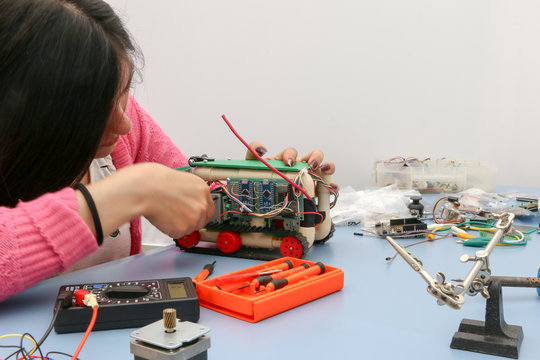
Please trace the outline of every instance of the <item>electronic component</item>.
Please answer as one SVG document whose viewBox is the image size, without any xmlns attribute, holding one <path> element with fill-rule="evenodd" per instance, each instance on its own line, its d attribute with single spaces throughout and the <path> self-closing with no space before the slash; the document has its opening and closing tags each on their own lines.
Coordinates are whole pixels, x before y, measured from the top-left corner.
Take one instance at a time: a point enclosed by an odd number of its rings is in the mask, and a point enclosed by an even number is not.
<svg viewBox="0 0 540 360">
<path fill-rule="evenodd" d="M 423 199 L 422 198 L 421 196 L 411 196 L 410 198 L 411 202 L 408 205 L 409 210 L 412 216 L 414 216 L 418 218 L 422 218 L 424 210 L 424 205 L 419 201 Z"/>
<path fill-rule="evenodd" d="M 252 182 L 248 179 L 242 179 L 238 181 L 238 197 L 242 204 L 249 208 L 253 208 L 253 187 Z M 246 211 L 244 207 L 240 207 L 236 210 L 241 211 Z M 230 180 L 227 184 L 231 184 Z"/>
<path fill-rule="evenodd" d="M 207 360 L 207 351 L 210 346 L 209 328 L 204 326 L 187 321 L 182 321 L 176 318 L 176 309 L 172 308 L 163 309 L 163 319 L 136 330 L 131 333 L 130 352 L 134 354 L 135 360 Z"/>
<path fill-rule="evenodd" d="M 516 201 L 525 202 L 538 202 L 540 196 L 539 195 L 525 194 L 517 194 L 516 197 Z"/>
<path fill-rule="evenodd" d="M 425 237 L 427 233 L 427 224 L 423 222 L 417 218 L 402 218 L 398 219 L 392 219 L 388 221 L 384 221 L 379 223 L 375 225 L 376 231 L 379 236 L 392 236 L 409 235 L 412 237 Z"/>
<path fill-rule="evenodd" d="M 221 199 L 226 203 L 231 205 L 226 206 L 235 212 L 243 212 L 242 214 L 234 213 L 228 214 L 228 218 L 239 218 L 247 216 L 254 217 L 254 214 L 264 214 L 281 209 L 280 212 L 272 217 L 276 218 L 287 217 L 295 213 L 302 211 L 301 202 L 295 201 L 290 185 L 282 179 L 234 178 L 229 178 L 227 181 L 227 187 L 229 191 L 229 196 L 235 196 L 240 202 L 231 201 L 231 199 Z M 219 217 L 215 217 L 219 223 L 223 220 Z M 247 211 L 246 207 L 252 211 Z M 218 208 L 215 213 L 218 214 Z"/>
<path fill-rule="evenodd" d="M 165 279 L 94 283 L 90 284 L 62 285 L 58 294 L 84 289 L 96 295 L 100 310 L 100 314 L 93 330 L 100 330 L 133 327 L 145 325 L 160 318 L 160 314 L 163 309 L 172 307 L 176 309 L 183 320 L 198 321 L 199 317 L 199 310 L 198 297 L 190 277 Z M 85 331 L 91 317 L 92 312 L 90 308 L 77 306 L 74 299 L 71 306 L 66 308 L 61 307 L 54 324 L 55 332 L 61 333 Z"/>
<path fill-rule="evenodd" d="M 263 179 L 260 183 L 260 208 L 262 212 L 268 212 L 272 210 L 274 205 L 275 200 L 274 196 L 274 182 L 272 182 L 268 179 Z"/>
<path fill-rule="evenodd" d="M 221 221 L 221 219 L 220 215 L 224 212 L 223 207 L 224 206 L 223 201 L 223 194 L 220 192 L 211 191 L 211 198 L 212 198 L 215 210 L 214 216 L 212 218 L 209 222 L 210 223 L 217 223 Z"/>
</svg>

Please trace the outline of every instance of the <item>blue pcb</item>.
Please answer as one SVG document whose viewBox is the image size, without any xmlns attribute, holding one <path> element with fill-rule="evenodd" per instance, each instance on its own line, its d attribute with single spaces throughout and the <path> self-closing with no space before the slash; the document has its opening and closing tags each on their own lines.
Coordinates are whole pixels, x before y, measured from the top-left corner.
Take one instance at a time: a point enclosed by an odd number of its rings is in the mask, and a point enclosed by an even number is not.
<svg viewBox="0 0 540 360">
<path fill-rule="evenodd" d="M 254 207 L 253 206 L 253 184 L 251 180 L 247 179 L 243 179 L 239 181 L 239 200 L 245 205 L 250 208 Z M 245 211 L 245 209 L 242 210 Z"/>
<path fill-rule="evenodd" d="M 268 212 L 272 210 L 274 205 L 274 183 L 268 180 L 269 179 L 265 179 L 260 182 L 260 190 L 261 208 L 262 212 Z"/>
</svg>

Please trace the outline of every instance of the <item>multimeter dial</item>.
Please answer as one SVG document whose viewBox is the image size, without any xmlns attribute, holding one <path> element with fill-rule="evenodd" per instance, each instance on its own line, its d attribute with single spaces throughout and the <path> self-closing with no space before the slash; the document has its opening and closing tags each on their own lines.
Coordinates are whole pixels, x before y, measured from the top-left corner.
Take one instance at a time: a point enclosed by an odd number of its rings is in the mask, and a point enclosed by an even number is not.
<svg viewBox="0 0 540 360">
<path fill-rule="evenodd" d="M 128 282 L 123 282 L 100 284 L 84 285 L 84 289 L 95 294 L 100 305 L 111 304 L 124 304 L 155 301 L 160 300 L 164 298 L 159 281 L 130 281 Z"/>
</svg>

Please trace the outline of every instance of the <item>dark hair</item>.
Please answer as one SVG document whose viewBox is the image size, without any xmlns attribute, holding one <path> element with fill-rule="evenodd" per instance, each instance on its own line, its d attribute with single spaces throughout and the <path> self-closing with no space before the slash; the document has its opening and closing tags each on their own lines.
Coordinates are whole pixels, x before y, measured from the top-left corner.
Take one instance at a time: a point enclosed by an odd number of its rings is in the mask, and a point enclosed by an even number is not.
<svg viewBox="0 0 540 360">
<path fill-rule="evenodd" d="M 136 52 L 133 44 L 121 21 L 108 4 L 100 0 L 0 0 L 0 206 L 15 206 L 19 200 L 25 201 L 70 185 L 87 169 L 96 151 L 117 97 L 124 89 L 119 89 L 122 69 L 126 62 L 133 68 L 133 56 Z"/>
</svg>

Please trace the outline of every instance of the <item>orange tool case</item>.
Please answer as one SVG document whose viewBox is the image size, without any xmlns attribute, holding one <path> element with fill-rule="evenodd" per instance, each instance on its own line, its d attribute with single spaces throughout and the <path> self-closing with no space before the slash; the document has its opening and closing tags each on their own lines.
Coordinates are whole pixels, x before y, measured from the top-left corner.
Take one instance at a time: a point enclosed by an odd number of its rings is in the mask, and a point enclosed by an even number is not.
<svg viewBox="0 0 540 360">
<path fill-rule="evenodd" d="M 288 260 L 292 262 L 294 267 L 301 266 L 302 263 L 307 263 L 311 268 L 316 262 L 290 257 L 284 257 L 221 276 L 196 282 L 196 288 L 201 306 L 253 323 L 319 298 L 342 289 L 344 284 L 344 273 L 341 269 L 325 265 L 325 272 L 321 274 L 304 278 L 297 282 L 271 292 L 265 292 L 255 293 L 249 286 L 242 289 L 235 288 L 231 291 L 225 291 L 216 286 L 216 280 L 235 275 L 245 274 L 264 271 Z M 249 279 L 238 283 L 238 287 L 249 284 Z"/>
</svg>

